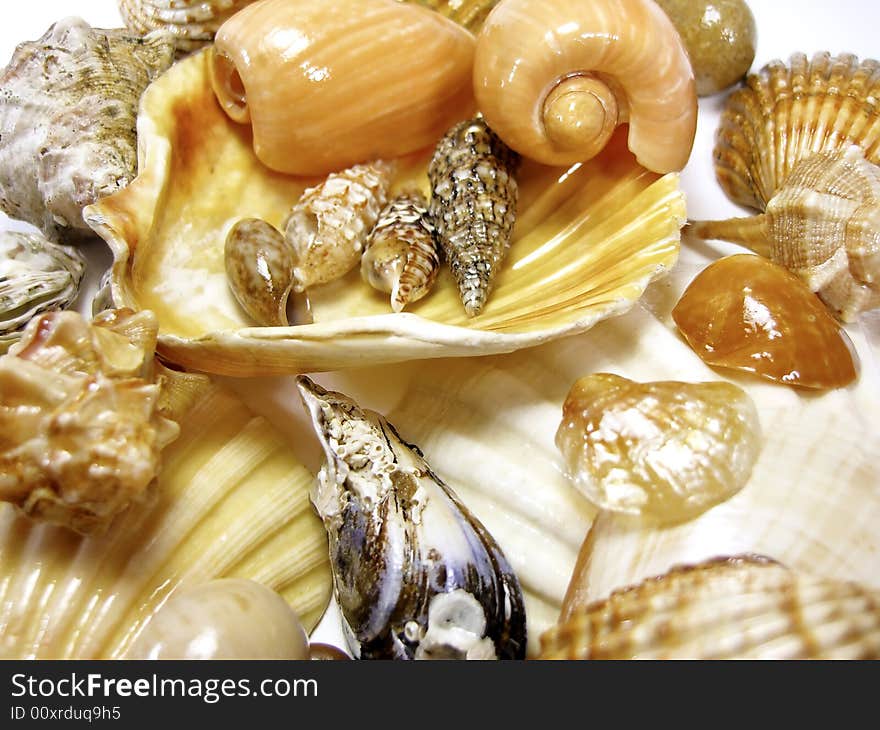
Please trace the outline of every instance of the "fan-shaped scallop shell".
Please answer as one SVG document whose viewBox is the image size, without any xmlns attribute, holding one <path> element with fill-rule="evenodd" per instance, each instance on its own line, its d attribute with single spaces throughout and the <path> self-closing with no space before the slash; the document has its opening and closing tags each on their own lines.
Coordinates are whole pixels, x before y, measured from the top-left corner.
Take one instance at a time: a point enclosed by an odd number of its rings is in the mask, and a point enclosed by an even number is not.
<svg viewBox="0 0 880 730">
<path fill-rule="evenodd" d="M 255 0 L 117 0 L 118 9 L 126 26 L 134 33 L 145 34 L 154 30 L 163 30 L 168 32 L 174 37 L 177 48 L 181 51 L 189 51 L 211 42 L 217 30 L 224 20 Z"/>
<path fill-rule="evenodd" d="M 797 162 L 814 153 L 840 151 L 852 145 L 861 146 L 868 161 L 880 164 L 880 62 L 872 59 L 861 60 L 851 54 L 832 55 L 824 51 L 808 59 L 804 53 L 793 54 L 787 64 L 775 59 L 756 72 L 747 76 L 745 86 L 733 92 L 726 101 L 716 135 L 714 158 L 717 177 L 726 194 L 736 203 L 763 211 Z"/>
<path fill-rule="evenodd" d="M 204 377 L 164 371 L 171 384 L 167 411 L 182 426 L 180 436 L 165 449 L 154 501 L 123 513 L 103 536 L 83 537 L 61 527 L 34 524 L 9 505 L 0 505 L 0 656 L 24 658 L 117 658 L 123 656 L 153 614 L 179 586 L 191 586 L 218 577 L 249 578 L 279 592 L 297 613 L 308 631 L 316 625 L 329 600 L 331 587 L 326 535 L 307 498 L 313 477 L 291 454 L 290 446 L 264 417 L 257 416 L 237 398 Z"/>
<path fill-rule="evenodd" d="M 566 620 L 543 635 L 541 659 L 654 659 L 668 658 L 713 659 L 880 659 L 880 592 L 855 584 L 797 574 L 777 563 L 749 556 L 674 568 L 666 574 L 617 591 L 608 598 L 575 611 Z"/>
<path fill-rule="evenodd" d="M 9 231 L 0 233 L 0 353 L 19 338 L 22 330 L 32 317 L 41 312 L 66 308 L 72 304 L 77 296 L 86 265 L 85 258 L 76 249 L 55 244 L 38 234 Z"/>
<path fill-rule="evenodd" d="M 255 158 L 248 130 L 230 121 L 218 106 L 210 83 L 207 53 L 199 52 L 179 61 L 145 93 L 140 121 L 142 155 L 139 178 L 124 191 L 89 207 L 88 220 L 114 249 L 113 298 L 116 304 L 155 310 L 160 322 L 160 353 L 176 363 L 197 369 L 239 375 L 306 372 L 419 358 L 507 352 L 587 329 L 600 320 L 629 309 L 652 278 L 668 270 L 676 261 L 685 211 L 677 174 L 660 177 L 639 166 L 618 135 L 599 157 L 569 170 L 528 164 L 520 170 L 518 219 L 507 260 L 485 311 L 476 319 L 466 317 L 451 278 L 441 275 L 430 295 L 411 305 L 409 313 L 388 313 L 388 301 L 376 295 L 355 270 L 338 281 L 309 290 L 313 323 L 281 327 L 252 327 L 229 291 L 223 272 L 223 241 L 230 224 L 244 217 L 259 217 L 279 228 L 293 203 L 314 180 L 273 174 Z M 428 151 L 399 159 L 390 194 L 416 186 L 427 193 Z"/>
<path fill-rule="evenodd" d="M 120 29 L 106 30 L 92 28 L 81 19 L 70 17 L 53 24 L 39 40 L 20 44 L 0 80 L 0 207 L 12 217 L 34 224 L 51 240 L 73 239 L 94 235 L 82 218 L 82 207 L 125 187 L 137 174 L 137 142 L 135 125 L 139 100 L 146 86 L 173 62 L 173 48 L 169 36 L 159 33 L 140 38 Z"/>
</svg>

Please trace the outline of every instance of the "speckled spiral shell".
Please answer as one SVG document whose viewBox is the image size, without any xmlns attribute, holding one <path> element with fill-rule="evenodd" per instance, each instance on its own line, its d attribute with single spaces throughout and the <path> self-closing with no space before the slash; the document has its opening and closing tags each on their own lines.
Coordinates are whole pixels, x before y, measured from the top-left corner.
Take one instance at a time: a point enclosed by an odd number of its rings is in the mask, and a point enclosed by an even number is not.
<svg viewBox="0 0 880 730">
<path fill-rule="evenodd" d="M 212 41 L 217 30 L 224 21 L 255 0 L 117 0 L 119 11 L 126 26 L 135 33 L 143 34 L 159 29 L 173 34 L 177 48 L 181 51 L 193 50 Z"/>
<path fill-rule="evenodd" d="M 718 180 L 727 195 L 736 203 L 763 211 L 798 161 L 815 153 L 841 151 L 854 144 L 862 147 L 869 162 L 880 163 L 880 63 L 872 59 L 861 60 L 851 54 L 832 55 L 822 51 L 809 59 L 804 53 L 794 53 L 786 64 L 776 59 L 746 78 L 745 86 L 733 92 L 726 101 L 718 127 L 713 155 Z"/>
<path fill-rule="evenodd" d="M 394 312 L 400 312 L 407 304 L 419 300 L 429 292 L 437 277 L 440 265 L 439 251 L 434 227 L 429 218 L 426 199 L 418 190 L 398 195 L 385 206 L 368 238 L 361 264 L 362 277 L 374 288 L 391 294 L 391 307 Z"/>
<path fill-rule="evenodd" d="M 441 245 L 458 288 L 465 310 L 470 317 L 482 312 L 508 250 L 516 216 L 518 192 L 515 176 L 519 163 L 519 156 L 505 145 L 481 117 L 456 124 L 438 143 L 428 169 L 432 192 L 430 209 Z"/>
<path fill-rule="evenodd" d="M 67 18 L 52 25 L 39 40 L 20 44 L 0 80 L 0 207 L 12 217 L 34 224 L 50 239 L 72 240 L 94 234 L 82 219 L 82 207 L 125 187 L 137 173 L 136 118 L 140 96 L 147 85 L 173 62 L 173 44 L 169 36 L 160 33 L 137 38 L 126 31 L 93 29 L 79 18 Z"/>
<path fill-rule="evenodd" d="M 784 266 L 800 277 L 838 318 L 846 322 L 855 320 L 860 313 L 880 306 L 880 167 L 866 160 L 860 147 L 852 146 L 843 151 L 814 154 L 798 161 L 792 168 L 783 184 L 767 203 L 766 213 L 748 218 L 737 218 L 724 221 L 698 221 L 693 226 L 694 234 L 706 238 L 718 238 L 742 244 Z"/>
<path fill-rule="evenodd" d="M 24 328 L 32 317 L 42 312 L 69 307 L 77 297 L 86 264 L 85 258 L 74 248 L 54 244 L 38 234 L 5 231 L 0 234 L 0 353 L 4 352 L 9 345 L 19 339 Z"/>
<path fill-rule="evenodd" d="M 678 566 L 663 575 L 612 593 L 609 598 L 575 610 L 564 622 L 543 634 L 541 659 L 733 659 L 880 659 L 880 592 L 855 584 L 800 575 L 773 561 L 750 556 L 710 560 L 694 566 Z"/>
<path fill-rule="evenodd" d="M 269 326 L 285 326 L 289 323 L 286 309 L 288 297 L 293 284 L 294 257 L 292 248 L 283 235 L 270 224 L 260 219 L 248 218 L 237 222 L 230 230 L 225 242 L 224 253 L 225 267 L 230 288 L 239 304 L 258 325 Z"/>
<path fill-rule="evenodd" d="M 284 234 L 294 251 L 294 290 L 301 292 L 312 286 L 329 282 L 344 275 L 358 264 L 368 235 L 385 205 L 394 167 L 390 162 L 378 161 L 370 164 L 360 165 L 330 175 L 319 185 L 305 190 L 284 223 Z"/>
</svg>

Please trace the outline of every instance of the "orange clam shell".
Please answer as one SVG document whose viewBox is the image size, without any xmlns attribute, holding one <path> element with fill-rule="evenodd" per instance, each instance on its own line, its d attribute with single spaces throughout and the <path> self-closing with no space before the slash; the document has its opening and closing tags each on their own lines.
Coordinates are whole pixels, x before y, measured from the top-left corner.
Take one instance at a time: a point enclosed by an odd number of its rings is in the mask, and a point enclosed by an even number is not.
<svg viewBox="0 0 880 730">
<path fill-rule="evenodd" d="M 673 310 L 672 316 L 682 334 L 694 351 L 709 365 L 749 372 L 785 384 L 813 389 L 830 389 L 846 386 L 857 378 L 854 349 L 845 331 L 803 282 L 784 268 L 762 257 L 749 254 L 738 254 L 721 259 L 704 269 L 690 284 Z"/>
</svg>

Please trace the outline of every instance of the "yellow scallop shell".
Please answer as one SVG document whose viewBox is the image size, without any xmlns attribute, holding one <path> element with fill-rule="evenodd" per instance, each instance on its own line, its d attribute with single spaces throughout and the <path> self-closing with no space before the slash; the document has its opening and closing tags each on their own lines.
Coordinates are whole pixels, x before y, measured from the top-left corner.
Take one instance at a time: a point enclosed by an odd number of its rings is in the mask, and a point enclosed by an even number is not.
<svg viewBox="0 0 880 730">
<path fill-rule="evenodd" d="M 230 122 L 216 102 L 209 80 L 208 55 L 202 51 L 179 62 L 145 92 L 139 117 L 140 159 L 138 178 L 123 191 L 88 207 L 85 218 L 113 249 L 112 296 L 117 305 L 156 311 L 160 324 L 159 353 L 188 369 L 242 376 L 316 371 L 433 357 L 479 355 L 507 352 L 589 329 L 596 322 L 629 309 L 654 277 L 668 270 L 677 259 L 685 206 L 676 173 L 660 177 L 638 165 L 619 134 L 599 157 L 568 170 L 528 164 L 521 171 L 519 216 L 506 268 L 499 277 L 492 300 L 481 316 L 469 319 L 462 310 L 451 276 L 443 271 L 433 292 L 406 313 L 388 313 L 387 299 L 361 282 L 358 274 L 309 291 L 313 323 L 283 327 L 252 327 L 230 292 L 224 275 L 223 246 L 227 229 L 242 217 L 259 217 L 278 227 L 304 189 L 317 180 L 275 174 L 260 164 L 253 153 L 249 129 Z M 426 172 L 430 150 L 400 160 L 393 189 L 416 186 L 428 192 Z"/>
</svg>

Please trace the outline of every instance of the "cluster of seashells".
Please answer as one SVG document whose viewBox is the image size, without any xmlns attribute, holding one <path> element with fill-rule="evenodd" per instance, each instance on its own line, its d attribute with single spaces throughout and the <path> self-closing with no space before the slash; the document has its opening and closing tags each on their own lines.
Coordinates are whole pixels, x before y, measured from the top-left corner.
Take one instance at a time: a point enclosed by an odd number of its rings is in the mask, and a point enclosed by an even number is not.
<svg viewBox="0 0 880 730">
<path fill-rule="evenodd" d="M 482 455 L 488 474 L 444 456 L 443 411 L 453 403 L 480 417 L 461 383 L 479 384 L 482 365 L 423 364 L 399 414 L 406 426 L 300 374 L 295 386 L 323 457 L 316 476 L 294 456 L 280 431 L 207 374 L 276 375 L 439 357 L 524 351 L 487 402 L 536 390 L 526 347 L 585 330 L 632 307 L 652 280 L 675 266 L 686 213 L 677 175 L 689 159 L 696 129 L 698 93 L 713 93 L 743 77 L 754 57 L 754 29 L 745 3 L 724 3 L 743 28 L 726 68 L 701 69 L 697 53 L 711 41 L 686 35 L 681 5 L 648 0 L 411 2 L 360 0 L 331 5 L 300 0 L 118 0 L 127 30 L 95 30 L 74 17 L 57 22 L 38 42 L 22 44 L 0 79 L 0 208 L 42 231 L 0 238 L 0 417 L 0 550 L 18 556 L 0 569 L 0 655 L 36 657 L 340 657 L 307 639 L 333 594 L 339 610 L 348 658 L 473 659 L 779 656 L 880 657 L 876 589 L 808 574 L 808 561 L 779 547 L 786 542 L 744 530 L 712 556 L 678 550 L 691 530 L 709 529 L 755 496 L 749 481 L 765 472 L 782 435 L 767 432 L 767 403 L 746 378 L 734 384 L 695 370 L 680 378 L 632 380 L 614 373 L 621 361 L 597 360 L 523 417 L 553 458 L 517 469 Z M 741 242 L 761 254 L 726 257 L 698 274 L 670 314 L 684 341 L 711 368 L 753 375 L 797 389 L 845 392 L 859 377 L 852 346 L 841 324 L 878 305 L 878 62 L 820 54 L 767 65 L 727 99 L 715 150 L 717 178 L 731 199 L 763 211 L 747 221 L 690 222 L 695 235 Z M 96 233 L 110 245 L 114 260 L 90 321 L 71 310 L 86 262 L 74 246 Z M 627 576 L 604 576 L 602 554 L 609 549 L 635 555 Z M 797 517 L 812 518 L 823 506 L 816 495 Z M 876 498 L 866 498 L 866 520 L 880 513 Z M 545 469 L 540 497 L 531 475 Z"/>
</svg>

